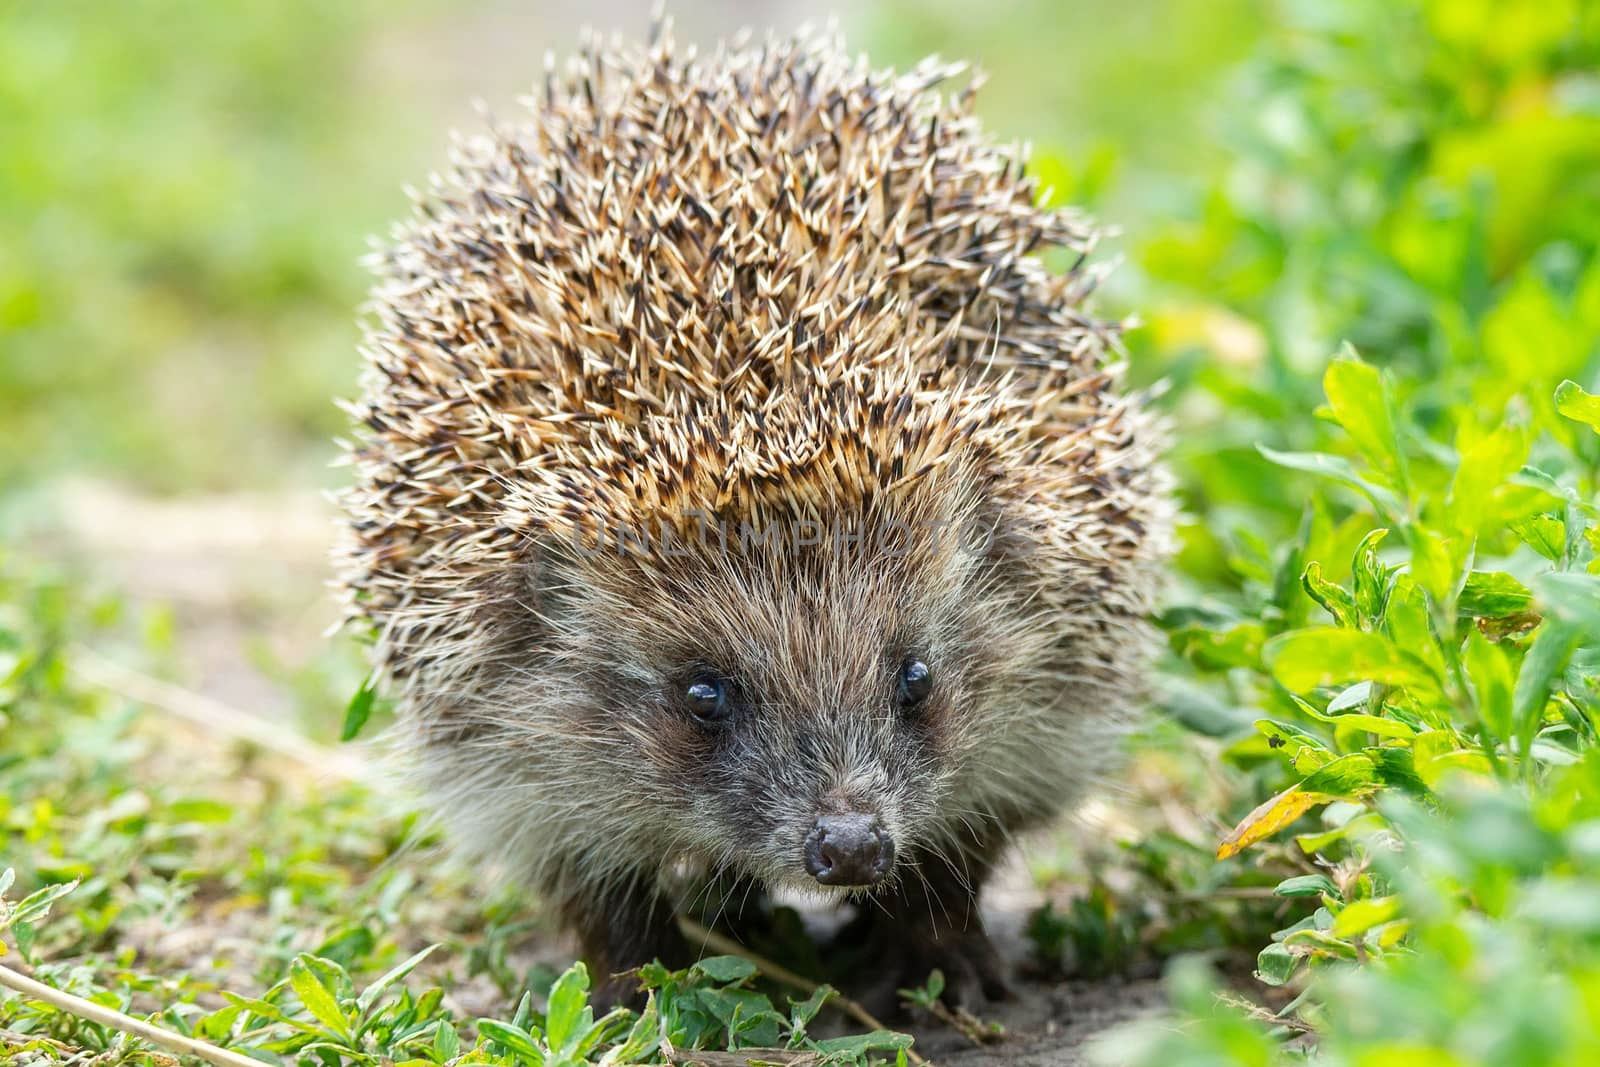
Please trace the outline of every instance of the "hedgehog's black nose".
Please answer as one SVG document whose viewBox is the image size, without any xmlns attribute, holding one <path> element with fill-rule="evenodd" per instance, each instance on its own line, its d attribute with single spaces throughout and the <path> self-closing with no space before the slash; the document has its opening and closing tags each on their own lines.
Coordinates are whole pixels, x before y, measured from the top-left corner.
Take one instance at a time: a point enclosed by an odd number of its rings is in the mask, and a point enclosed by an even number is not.
<svg viewBox="0 0 1600 1067">
<path fill-rule="evenodd" d="M 806 868 L 820 884 L 842 886 L 864 886 L 876 883 L 886 875 L 893 865 L 894 849 L 892 838 L 881 826 L 875 816 L 857 814 L 820 816 L 806 839 L 804 848 Z"/>
</svg>

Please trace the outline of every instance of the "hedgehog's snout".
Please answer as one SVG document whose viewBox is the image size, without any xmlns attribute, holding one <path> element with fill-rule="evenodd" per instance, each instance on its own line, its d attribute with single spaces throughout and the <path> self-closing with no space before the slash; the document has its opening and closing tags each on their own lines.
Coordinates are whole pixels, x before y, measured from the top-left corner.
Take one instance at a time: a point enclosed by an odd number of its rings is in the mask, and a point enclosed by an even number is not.
<svg viewBox="0 0 1600 1067">
<path fill-rule="evenodd" d="M 822 885 L 860 887 L 873 885 L 887 876 L 893 866 L 895 849 L 893 838 L 874 814 L 851 813 L 839 815 L 821 815 L 804 841 L 804 858 L 807 871 Z"/>
</svg>

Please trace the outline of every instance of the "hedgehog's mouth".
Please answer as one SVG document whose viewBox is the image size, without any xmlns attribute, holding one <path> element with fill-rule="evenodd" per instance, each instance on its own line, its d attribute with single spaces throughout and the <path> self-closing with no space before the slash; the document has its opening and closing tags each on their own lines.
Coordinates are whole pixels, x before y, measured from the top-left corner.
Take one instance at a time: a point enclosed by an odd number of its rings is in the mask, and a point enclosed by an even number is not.
<svg viewBox="0 0 1600 1067">
<path fill-rule="evenodd" d="M 802 869 L 786 870 L 780 876 L 766 878 L 765 883 L 768 893 L 796 904 L 827 911 L 848 904 L 855 904 L 892 892 L 899 882 L 898 870 L 882 882 L 872 886 L 829 886 L 818 883 Z"/>
</svg>

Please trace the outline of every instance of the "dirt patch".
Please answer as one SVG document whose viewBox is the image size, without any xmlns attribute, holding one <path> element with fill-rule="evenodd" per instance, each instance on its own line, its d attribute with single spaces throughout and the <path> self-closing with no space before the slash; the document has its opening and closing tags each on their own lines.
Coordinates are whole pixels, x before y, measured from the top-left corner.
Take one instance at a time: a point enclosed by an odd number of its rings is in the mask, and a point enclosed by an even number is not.
<svg viewBox="0 0 1600 1067">
<path fill-rule="evenodd" d="M 1089 1063 L 1085 1051 L 1095 1038 L 1120 1025 L 1159 1011 L 1164 1005 L 1160 982 L 1156 979 L 1075 981 L 1052 985 L 1019 984 L 1014 1000 L 988 1008 L 983 1017 L 1006 1027 L 1007 1039 L 978 1049 L 948 1028 L 914 1028 L 918 1051 L 939 1067 L 1000 1067 L 1073 1067 Z"/>
<path fill-rule="evenodd" d="M 976 1012 L 985 1023 L 999 1023 L 1007 1036 L 994 1044 L 978 1047 L 948 1026 L 936 1023 L 909 1028 L 917 1036 L 917 1050 L 939 1067 L 1072 1067 L 1089 1062 L 1085 1051 L 1095 1038 L 1122 1024 L 1158 1011 L 1165 1005 L 1160 980 L 1154 977 L 1127 978 L 1114 976 L 1103 979 L 1072 979 L 1056 982 L 1041 982 L 1012 977 L 1013 999 L 987 1005 Z M 998 873 L 985 899 L 984 918 L 997 949 L 1016 975 L 1028 957 L 1029 946 L 1022 932 L 1029 912 L 1041 902 L 1020 860 L 1014 860 Z"/>
</svg>

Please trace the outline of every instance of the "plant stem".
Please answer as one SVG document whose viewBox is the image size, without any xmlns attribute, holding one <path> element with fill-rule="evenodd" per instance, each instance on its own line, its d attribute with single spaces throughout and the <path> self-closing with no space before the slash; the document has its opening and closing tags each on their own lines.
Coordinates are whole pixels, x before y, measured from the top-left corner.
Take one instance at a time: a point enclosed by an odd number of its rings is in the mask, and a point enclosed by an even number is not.
<svg viewBox="0 0 1600 1067">
<path fill-rule="evenodd" d="M 31 999 L 41 1001 L 77 1017 L 133 1035 L 157 1046 L 180 1054 L 194 1056 L 218 1067 L 264 1067 L 261 1061 L 185 1036 L 168 1031 L 110 1008 L 53 988 L 0 965 L 0 985 Z"/>
</svg>

